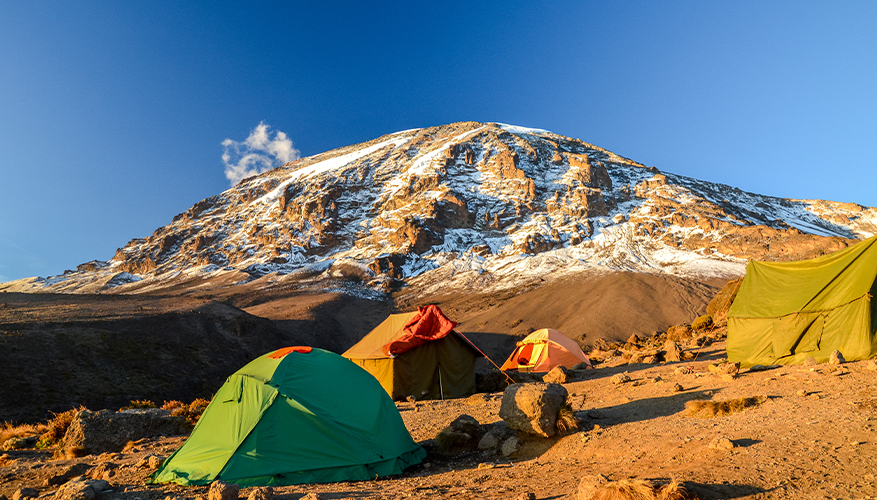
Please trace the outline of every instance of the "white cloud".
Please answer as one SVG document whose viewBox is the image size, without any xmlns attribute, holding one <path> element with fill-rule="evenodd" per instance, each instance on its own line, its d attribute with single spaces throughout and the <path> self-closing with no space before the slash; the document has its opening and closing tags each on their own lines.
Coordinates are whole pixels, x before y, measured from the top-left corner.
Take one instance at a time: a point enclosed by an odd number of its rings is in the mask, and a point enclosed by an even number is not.
<svg viewBox="0 0 877 500">
<path fill-rule="evenodd" d="M 242 143 L 228 138 L 221 143 L 224 149 L 222 160 L 225 166 L 225 174 L 233 187 L 243 179 L 266 171 L 300 158 L 300 152 L 294 148 L 293 143 L 285 133 L 278 130 L 271 133 L 270 126 L 263 121 L 258 124 Z"/>
</svg>

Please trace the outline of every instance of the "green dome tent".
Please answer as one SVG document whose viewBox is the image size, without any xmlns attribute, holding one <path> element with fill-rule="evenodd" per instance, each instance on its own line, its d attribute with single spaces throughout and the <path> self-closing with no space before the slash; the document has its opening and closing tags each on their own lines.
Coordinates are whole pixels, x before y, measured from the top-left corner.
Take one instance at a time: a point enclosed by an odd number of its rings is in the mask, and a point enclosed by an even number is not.
<svg viewBox="0 0 877 500">
<path fill-rule="evenodd" d="M 809 356 L 821 362 L 827 361 L 834 350 L 839 350 L 847 360 L 867 359 L 877 354 L 877 305 L 872 299 L 877 291 L 877 237 L 873 237 L 848 248 L 813 259 L 793 262 L 750 262 L 740 289 L 728 314 L 727 352 L 729 361 L 739 361 L 743 366 L 802 363 Z"/>
<path fill-rule="evenodd" d="M 150 478 L 151 483 L 177 483 L 183 485 L 202 485 L 218 480 L 234 483 L 243 487 L 362 480 L 401 473 L 406 467 L 421 462 L 427 453 L 410 436 L 395 405 L 374 377 L 341 356 L 319 349 L 307 347 L 289 347 L 257 358 L 229 377 L 216 394 L 187 441 Z"/>
</svg>

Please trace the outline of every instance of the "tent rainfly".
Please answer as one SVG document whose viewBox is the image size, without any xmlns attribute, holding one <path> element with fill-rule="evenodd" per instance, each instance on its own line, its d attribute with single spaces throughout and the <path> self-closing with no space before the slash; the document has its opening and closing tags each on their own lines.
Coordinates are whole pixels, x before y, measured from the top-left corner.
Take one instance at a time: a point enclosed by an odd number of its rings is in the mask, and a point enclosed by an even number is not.
<svg viewBox="0 0 877 500">
<path fill-rule="evenodd" d="M 177 483 L 183 485 L 205 485 L 217 479 L 243 486 L 274 486 L 370 479 L 401 473 L 406 467 L 421 462 L 427 453 L 410 436 L 395 405 L 371 375 L 337 354 L 310 347 L 288 347 L 259 357 L 229 377 L 216 394 L 187 441 L 149 478 L 151 483 Z"/>
<path fill-rule="evenodd" d="M 475 393 L 475 360 L 481 353 L 453 328 L 458 324 L 448 319 L 436 305 L 427 305 L 414 312 L 391 315 L 342 355 L 373 375 L 394 401 L 413 396 L 417 399 L 460 398 Z"/>
<path fill-rule="evenodd" d="M 742 366 L 785 364 L 799 364 L 811 356 L 821 363 L 827 361 L 834 350 L 839 350 L 847 360 L 863 360 L 877 355 L 876 314 L 877 308 L 872 298 L 877 291 L 877 237 L 872 237 L 848 248 L 813 259 L 793 262 L 749 262 L 744 279 L 728 315 L 727 353 L 729 361 L 739 361 Z"/>
<path fill-rule="evenodd" d="M 522 372 L 547 372 L 557 366 L 563 366 L 569 368 L 583 362 L 591 366 L 589 358 L 585 355 L 577 343 L 556 329 L 542 329 L 532 333 L 519 342 L 507 361 L 502 365 L 501 370 L 514 370 Z"/>
</svg>

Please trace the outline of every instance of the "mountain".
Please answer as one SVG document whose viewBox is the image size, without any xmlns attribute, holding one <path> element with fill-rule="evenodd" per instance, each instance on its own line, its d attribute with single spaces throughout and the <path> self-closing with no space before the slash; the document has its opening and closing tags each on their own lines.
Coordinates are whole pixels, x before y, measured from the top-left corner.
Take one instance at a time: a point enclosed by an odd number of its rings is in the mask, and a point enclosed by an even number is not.
<svg viewBox="0 0 877 500">
<path fill-rule="evenodd" d="M 92 261 L 57 276 L 0 283 L 0 363 L 8 369 L 0 373 L 0 421 L 28 421 L 81 404 L 94 408 L 117 407 L 135 399 L 168 400 L 210 396 L 230 372 L 259 354 L 288 345 L 309 345 L 343 353 L 393 311 L 408 311 L 427 302 L 438 303 L 472 342 L 500 363 L 524 335 L 538 328 L 555 327 L 586 347 L 600 338 L 622 342 L 633 334 L 644 337 L 698 317 L 726 280 L 740 276 L 748 259 L 799 259 L 831 252 L 877 232 L 877 210 L 853 204 L 813 200 L 792 200 L 747 193 L 735 188 L 659 171 L 582 141 L 545 131 L 492 123 L 463 123 L 406 131 L 302 159 L 243 181 L 233 188 L 199 202 L 150 235 L 130 241 L 108 261 Z M 479 371 L 492 370 L 485 361 Z"/>
<path fill-rule="evenodd" d="M 736 188 L 659 171 L 582 141 L 545 131 L 495 123 L 460 122 L 444 126 L 403 131 L 302 159 L 247 179 L 223 193 L 202 200 L 147 237 L 132 240 L 107 261 L 92 261 L 58 276 L 20 280 L 0 285 L 5 291 L 82 293 L 132 293 L 234 286 L 247 283 L 268 288 L 283 283 L 373 297 L 404 287 L 409 295 L 426 296 L 457 290 L 492 292 L 515 289 L 584 272 L 627 271 L 705 279 L 739 276 L 748 259 L 797 259 L 821 255 L 877 233 L 877 209 L 823 200 L 795 200 L 747 193 Z"/>
</svg>

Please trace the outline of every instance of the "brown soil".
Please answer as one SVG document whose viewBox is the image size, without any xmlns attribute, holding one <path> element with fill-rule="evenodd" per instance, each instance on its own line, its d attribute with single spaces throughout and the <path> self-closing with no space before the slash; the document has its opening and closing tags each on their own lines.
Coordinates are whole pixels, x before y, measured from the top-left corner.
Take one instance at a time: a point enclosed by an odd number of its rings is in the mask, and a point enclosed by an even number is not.
<svg viewBox="0 0 877 500">
<path fill-rule="evenodd" d="M 392 312 L 407 311 L 426 303 L 439 303 L 450 317 L 461 323 L 459 329 L 499 364 L 511 352 L 516 341 L 537 328 L 554 327 L 587 344 L 600 337 L 622 341 L 632 333 L 648 334 L 682 322 L 689 322 L 702 313 L 717 288 L 681 278 L 634 273 L 602 273 L 491 295 L 477 294 L 411 299 L 412 290 L 404 290 L 404 300 L 369 300 L 335 292 L 318 291 L 284 277 L 267 277 L 239 286 L 186 286 L 177 291 L 179 295 L 0 294 L 0 373 L 0 421 L 33 422 L 81 404 L 91 408 L 120 407 L 132 400 L 190 400 L 211 397 L 228 375 L 264 352 L 290 345 L 309 345 L 343 353 Z M 478 369 L 490 369 L 489 363 L 481 362 Z M 346 281 L 338 280 L 337 287 L 343 289 Z"/>
<path fill-rule="evenodd" d="M 694 362 L 626 365 L 620 358 L 610 360 L 565 386 L 581 423 L 578 431 L 552 439 L 529 438 L 519 455 L 508 460 L 492 450 L 465 452 L 449 458 L 435 454 L 434 436 L 460 414 L 471 415 L 488 428 L 505 426 L 497 416 L 502 393 L 483 394 L 459 400 L 398 403 L 401 414 L 414 439 L 427 448 L 429 457 L 400 476 L 372 481 L 293 486 L 274 489 L 281 499 L 295 500 L 313 491 L 328 499 L 449 498 L 461 499 L 514 498 L 531 491 L 539 499 L 574 499 L 580 477 L 600 473 L 612 479 L 678 479 L 694 486 L 705 499 L 866 499 L 877 495 L 877 388 L 874 384 L 875 365 L 869 361 L 812 367 L 792 366 L 757 372 L 745 372 L 733 380 L 724 380 L 709 372 L 708 365 L 723 356 L 724 345 L 721 341 L 702 350 Z M 50 451 L 22 450 L 7 452 L 7 464 L 0 466 L 0 493 L 10 497 L 19 487 L 36 487 L 42 495 L 57 489 L 42 484 L 74 463 L 98 464 L 108 462 L 119 466 L 109 480 L 114 488 L 106 500 L 156 500 L 168 497 L 206 497 L 205 487 L 146 486 L 144 482 L 151 469 L 135 466 L 141 458 L 151 453 L 167 456 L 186 438 L 174 437 L 145 440 L 128 453 L 52 461 Z M 768 396 L 764 403 L 723 417 L 707 418 L 688 416 L 684 403 L 698 399 L 719 401 L 760 395 Z M 730 450 L 710 449 L 710 442 L 724 436 L 736 446 Z M 611 375 L 627 371 L 633 381 L 618 386 L 610 382 Z M 679 367 L 689 367 L 692 373 L 676 374 Z M 680 384 L 684 390 L 676 393 L 673 385 Z"/>
</svg>

